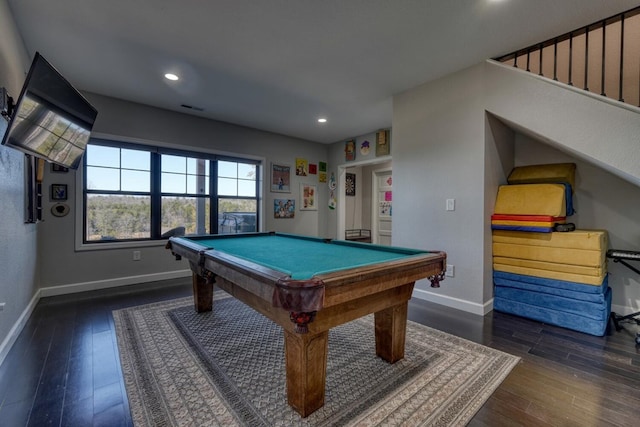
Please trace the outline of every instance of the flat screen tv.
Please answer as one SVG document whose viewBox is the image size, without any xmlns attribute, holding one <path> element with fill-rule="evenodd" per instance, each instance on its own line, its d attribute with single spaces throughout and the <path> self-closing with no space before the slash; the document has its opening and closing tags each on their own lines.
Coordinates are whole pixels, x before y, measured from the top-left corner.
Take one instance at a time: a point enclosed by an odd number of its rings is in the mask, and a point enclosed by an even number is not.
<svg viewBox="0 0 640 427">
<path fill-rule="evenodd" d="M 16 105 L 9 113 L 10 119 L 8 128 L 3 137 L 2 144 L 68 168 L 76 169 L 79 165 L 89 139 L 97 114 L 96 110 L 43 56 L 36 52 Z"/>
</svg>

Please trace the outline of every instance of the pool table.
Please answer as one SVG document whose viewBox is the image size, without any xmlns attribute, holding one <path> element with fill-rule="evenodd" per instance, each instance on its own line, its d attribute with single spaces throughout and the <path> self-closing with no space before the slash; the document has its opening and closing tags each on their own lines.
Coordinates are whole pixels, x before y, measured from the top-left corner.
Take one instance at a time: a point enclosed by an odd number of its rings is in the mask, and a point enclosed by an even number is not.
<svg viewBox="0 0 640 427">
<path fill-rule="evenodd" d="M 427 251 L 269 232 L 228 235 L 213 235 L 170 238 L 166 246 L 176 258 L 188 260 L 192 272 L 195 309 L 200 312 L 213 310 L 213 284 L 255 309 L 282 327 L 284 332 L 287 393 L 288 402 L 303 418 L 324 405 L 325 381 L 329 329 L 374 312 L 376 354 L 392 364 L 404 357 L 405 336 L 408 304 L 416 279 L 430 279 L 432 287 L 438 287 L 446 269 L 446 253 L 439 251 Z"/>
</svg>

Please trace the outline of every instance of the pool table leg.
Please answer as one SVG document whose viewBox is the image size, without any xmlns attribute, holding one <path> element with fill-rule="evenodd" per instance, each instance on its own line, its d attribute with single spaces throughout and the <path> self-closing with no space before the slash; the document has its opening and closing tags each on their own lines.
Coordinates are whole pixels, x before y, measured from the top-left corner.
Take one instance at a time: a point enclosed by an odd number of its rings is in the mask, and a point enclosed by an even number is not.
<svg viewBox="0 0 640 427">
<path fill-rule="evenodd" d="M 192 276 L 194 302 L 195 310 L 198 312 L 212 311 L 213 299 L 213 281 L 209 278 L 193 273 Z"/>
<path fill-rule="evenodd" d="M 325 385 L 328 345 L 328 331 L 314 333 L 300 334 L 284 330 L 285 344 L 285 354 L 288 402 L 303 418 L 307 416 L 324 405 Z"/>
<path fill-rule="evenodd" d="M 408 310 L 408 301 L 402 303 L 374 313 L 375 326 L 376 354 L 390 363 L 394 363 L 404 357 L 407 316 Z"/>
</svg>

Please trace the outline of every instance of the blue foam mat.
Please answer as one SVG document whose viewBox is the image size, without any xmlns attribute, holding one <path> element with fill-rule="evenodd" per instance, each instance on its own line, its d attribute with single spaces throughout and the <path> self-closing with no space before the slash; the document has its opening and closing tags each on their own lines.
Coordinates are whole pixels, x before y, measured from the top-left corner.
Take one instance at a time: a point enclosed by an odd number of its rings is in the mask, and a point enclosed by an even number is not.
<svg viewBox="0 0 640 427">
<path fill-rule="evenodd" d="M 586 317 L 595 320 L 604 320 L 608 319 L 609 315 L 606 311 L 606 294 L 601 296 L 603 297 L 602 302 L 595 302 L 587 301 L 539 292 L 500 286 L 494 287 L 494 296 L 509 300 L 520 302 L 535 306 L 539 306 Z"/>
<path fill-rule="evenodd" d="M 560 289 L 584 293 L 604 294 L 605 291 L 608 287 L 608 275 L 606 275 L 601 285 L 597 286 L 582 283 L 550 279 L 533 276 L 504 272 L 494 270 L 493 274 L 494 282 L 496 285 L 509 286 L 509 282 L 518 282 L 547 287 L 547 288 Z"/>
<path fill-rule="evenodd" d="M 543 294 L 553 295 L 579 301 L 583 301 L 595 303 L 603 303 L 605 299 L 604 293 L 591 293 L 575 291 L 559 288 L 534 284 L 525 282 L 502 279 L 498 279 L 494 281 L 496 287 L 518 289 Z M 603 292 L 608 287 L 608 283 L 602 286 Z M 592 285 L 584 285 L 588 287 Z"/>
<path fill-rule="evenodd" d="M 515 301 L 500 297 L 494 297 L 494 310 L 515 315 L 531 319 L 577 331 L 597 336 L 603 336 L 607 329 L 611 307 L 611 289 L 607 289 L 606 293 L 605 310 L 606 318 L 602 320 L 597 320 L 580 315 L 550 308 L 533 305 L 523 302 Z"/>
</svg>

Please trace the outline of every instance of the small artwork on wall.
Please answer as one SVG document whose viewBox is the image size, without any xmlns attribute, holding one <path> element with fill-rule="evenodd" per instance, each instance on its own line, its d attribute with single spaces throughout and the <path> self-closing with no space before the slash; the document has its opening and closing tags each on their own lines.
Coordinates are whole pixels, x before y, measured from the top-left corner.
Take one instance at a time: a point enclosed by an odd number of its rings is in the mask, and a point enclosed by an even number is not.
<svg viewBox="0 0 640 427">
<path fill-rule="evenodd" d="M 287 219 L 294 218 L 295 214 L 295 199 L 274 199 L 274 218 L 283 218 Z"/>
<path fill-rule="evenodd" d="M 286 164 L 278 163 L 271 163 L 271 192 L 277 192 L 290 193 L 291 166 Z"/>
<path fill-rule="evenodd" d="M 382 156 L 390 154 L 390 134 L 389 130 L 381 130 L 376 133 L 376 156 Z"/>
<path fill-rule="evenodd" d="M 356 155 L 355 144 L 355 140 L 350 140 L 345 142 L 345 160 L 347 161 L 351 161 L 355 160 Z"/>
<path fill-rule="evenodd" d="M 57 200 L 55 201 L 62 200 L 67 200 L 67 185 L 65 184 L 52 184 L 51 187 L 51 192 L 50 194 L 51 200 Z"/>
<path fill-rule="evenodd" d="M 346 173 L 345 180 L 345 186 L 346 190 L 345 195 L 348 196 L 355 196 L 356 194 L 356 175 L 352 173 Z"/>
<path fill-rule="evenodd" d="M 308 170 L 309 174 L 314 175 L 318 174 L 317 173 L 317 165 L 315 164 L 309 164 L 309 168 Z"/>
<path fill-rule="evenodd" d="M 300 195 L 301 203 L 300 210 L 317 210 L 316 197 L 316 186 L 308 184 L 300 184 Z"/>
<path fill-rule="evenodd" d="M 306 159 L 302 158 L 296 158 L 296 175 L 299 176 L 307 176 L 308 172 L 308 162 Z"/>
<path fill-rule="evenodd" d="M 360 146 L 360 151 L 361 155 L 366 156 L 369 154 L 370 150 L 370 142 L 367 140 L 366 140 L 362 142 Z"/>
</svg>

